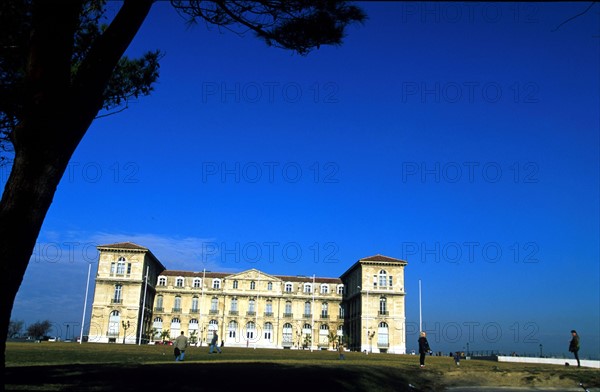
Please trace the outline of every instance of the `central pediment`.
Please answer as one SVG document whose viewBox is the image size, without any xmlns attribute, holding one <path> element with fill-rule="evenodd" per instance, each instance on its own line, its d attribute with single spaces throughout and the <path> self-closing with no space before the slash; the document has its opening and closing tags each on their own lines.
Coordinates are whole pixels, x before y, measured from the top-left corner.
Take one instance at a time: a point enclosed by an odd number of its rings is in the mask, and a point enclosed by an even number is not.
<svg viewBox="0 0 600 392">
<path fill-rule="evenodd" d="M 247 280 L 262 281 L 281 282 L 281 279 L 265 273 L 256 269 L 250 269 L 242 272 L 230 275 L 226 278 L 229 280 Z"/>
</svg>

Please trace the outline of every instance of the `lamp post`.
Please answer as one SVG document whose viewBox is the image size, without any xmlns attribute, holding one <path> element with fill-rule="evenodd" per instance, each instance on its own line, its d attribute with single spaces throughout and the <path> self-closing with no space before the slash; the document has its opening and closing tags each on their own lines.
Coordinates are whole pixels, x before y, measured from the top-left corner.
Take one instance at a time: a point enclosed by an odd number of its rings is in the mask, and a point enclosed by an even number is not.
<svg viewBox="0 0 600 392">
<path fill-rule="evenodd" d="M 122 321 L 122 325 L 124 330 L 123 344 L 125 344 L 126 334 L 127 329 L 130 327 L 130 321 L 128 320 L 126 321 Z"/>
<path fill-rule="evenodd" d="M 540 351 L 540 358 L 543 358 L 543 345 L 541 344 L 539 345 Z"/>
</svg>

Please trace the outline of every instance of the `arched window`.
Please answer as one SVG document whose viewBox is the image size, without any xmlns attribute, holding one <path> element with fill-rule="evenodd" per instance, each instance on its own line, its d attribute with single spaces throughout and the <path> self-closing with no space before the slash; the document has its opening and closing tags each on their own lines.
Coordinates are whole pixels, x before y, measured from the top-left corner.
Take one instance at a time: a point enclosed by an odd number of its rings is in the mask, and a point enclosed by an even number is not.
<svg viewBox="0 0 600 392">
<path fill-rule="evenodd" d="M 251 281 L 250 284 L 250 290 L 255 290 L 256 288 L 256 283 L 255 281 Z"/>
<path fill-rule="evenodd" d="M 302 330 L 302 334 L 307 335 L 311 335 L 312 333 L 312 328 L 310 324 L 306 323 L 303 326 Z"/>
<path fill-rule="evenodd" d="M 254 340 L 256 335 L 256 326 L 254 322 L 253 321 L 249 321 L 246 325 L 246 339 L 250 341 Z"/>
<path fill-rule="evenodd" d="M 286 322 L 283 326 L 282 342 L 284 347 L 291 347 L 293 344 L 293 329 L 292 324 Z"/>
<path fill-rule="evenodd" d="M 323 305 L 322 306 L 321 317 L 323 318 L 327 318 L 328 316 L 328 304 L 329 303 L 325 302 L 321 304 Z"/>
<path fill-rule="evenodd" d="M 379 273 L 379 286 L 381 287 L 385 287 L 387 284 L 387 272 L 384 270 L 380 270 Z"/>
<path fill-rule="evenodd" d="M 199 324 L 197 319 L 190 319 L 189 323 L 188 328 L 190 335 L 195 335 L 196 339 L 199 328 Z"/>
<path fill-rule="evenodd" d="M 238 328 L 238 325 L 236 321 L 233 320 L 229 322 L 228 326 L 228 330 L 227 334 L 228 339 L 235 339 L 236 335 L 236 332 Z"/>
<path fill-rule="evenodd" d="M 233 312 L 238 312 L 238 301 L 237 297 L 233 297 L 231 300 L 231 309 L 229 309 Z"/>
<path fill-rule="evenodd" d="M 232 284 L 232 288 L 234 289 L 238 289 L 239 285 L 239 284 L 237 280 L 233 280 Z"/>
<path fill-rule="evenodd" d="M 256 310 L 256 304 L 255 299 L 251 298 L 248 303 L 248 313 L 252 315 L 255 314 Z"/>
<path fill-rule="evenodd" d="M 270 299 L 266 301 L 266 305 L 265 314 L 267 316 L 271 316 L 273 313 L 273 306 L 272 299 L 271 301 Z"/>
<path fill-rule="evenodd" d="M 268 282 L 267 285 L 267 290 L 270 291 L 271 291 L 273 287 L 273 283 L 272 282 Z"/>
<path fill-rule="evenodd" d="M 377 341 L 378 347 L 387 349 L 389 346 L 389 329 L 388 324 L 384 322 L 380 322 L 378 326 L 378 336 Z"/>
<path fill-rule="evenodd" d="M 273 333 L 273 324 L 269 322 L 266 322 L 264 325 L 264 338 L 265 340 L 272 341 Z"/>
<path fill-rule="evenodd" d="M 193 313 L 197 313 L 199 310 L 199 299 L 197 296 L 193 296 L 195 297 L 192 297 L 192 303 L 191 312 Z"/>
<path fill-rule="evenodd" d="M 175 296 L 174 301 L 174 306 L 172 311 L 177 313 L 181 312 L 181 296 Z"/>
<path fill-rule="evenodd" d="M 214 319 L 213 319 L 209 321 L 209 322 L 207 334 L 207 340 L 209 343 L 212 339 L 214 335 L 214 334 L 218 329 L 218 321 Z"/>
<path fill-rule="evenodd" d="M 153 326 L 154 335 L 151 337 L 154 339 L 158 339 L 160 336 L 162 332 L 163 326 L 163 321 L 161 317 L 156 317 L 155 319 L 154 317 L 152 328 Z"/>
<path fill-rule="evenodd" d="M 320 347 L 326 346 L 326 348 L 329 344 L 329 327 L 327 324 L 323 324 L 320 326 L 319 333 L 319 339 L 318 343 Z"/>
<path fill-rule="evenodd" d="M 120 324 L 120 312 L 116 310 L 115 310 L 110 313 L 109 319 L 108 334 L 109 337 L 114 337 L 118 336 L 119 332 Z"/>
</svg>

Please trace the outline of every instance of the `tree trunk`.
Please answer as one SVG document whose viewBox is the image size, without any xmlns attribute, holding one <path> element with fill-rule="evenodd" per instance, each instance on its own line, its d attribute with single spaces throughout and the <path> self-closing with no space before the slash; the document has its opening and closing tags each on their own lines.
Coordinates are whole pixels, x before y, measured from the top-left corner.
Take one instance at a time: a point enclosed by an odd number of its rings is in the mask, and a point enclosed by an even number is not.
<svg viewBox="0 0 600 392">
<path fill-rule="evenodd" d="M 40 155 L 32 156 L 32 152 L 25 152 L 17 151 L 11 173 L 5 188 L 0 207 L 0 267 L 2 299 L 0 317 L 0 332 L 4 346 L 14 301 L 24 275 L 42 225 L 58 185 L 67 165 L 70 154 L 61 154 L 62 158 L 49 159 Z M 5 347 L 2 347 L 3 363 Z"/>
<path fill-rule="evenodd" d="M 0 314 L 0 335 L 2 358 L 2 374 L 4 374 L 6 341 L 13 305 L 47 212 L 51 204 L 58 185 L 77 146 L 102 106 L 104 90 L 112 74 L 114 68 L 145 19 L 152 5 L 152 0 L 126 0 L 106 32 L 92 47 L 78 74 L 73 77 L 71 73 L 71 59 L 82 0 L 51 2 L 47 0 L 33 0 L 32 27 L 26 76 L 26 86 L 23 116 L 19 125 L 10 136 L 15 150 L 15 160 L 0 202 L 0 281 L 2 296 Z"/>
</svg>

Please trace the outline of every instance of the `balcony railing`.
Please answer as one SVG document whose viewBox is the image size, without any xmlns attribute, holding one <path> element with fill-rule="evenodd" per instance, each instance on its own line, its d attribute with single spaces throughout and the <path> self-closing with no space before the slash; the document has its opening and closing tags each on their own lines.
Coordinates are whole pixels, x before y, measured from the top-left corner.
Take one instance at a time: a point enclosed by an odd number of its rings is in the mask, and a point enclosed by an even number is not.
<svg viewBox="0 0 600 392">
<path fill-rule="evenodd" d="M 156 307 L 155 306 L 154 311 L 159 312 L 163 312 L 164 310 L 164 308 L 162 307 Z"/>
<path fill-rule="evenodd" d="M 218 310 L 216 309 L 210 309 L 209 312 L 209 314 L 214 315 L 218 314 Z"/>
<path fill-rule="evenodd" d="M 322 319 L 328 319 L 329 317 L 329 315 L 327 314 L 321 314 L 320 317 Z"/>
<path fill-rule="evenodd" d="M 115 298 L 111 299 L 111 304 L 122 304 L 123 300 L 118 298 Z"/>
<path fill-rule="evenodd" d="M 283 317 L 287 318 L 291 318 L 293 317 L 293 313 L 285 313 L 284 312 Z"/>
<path fill-rule="evenodd" d="M 303 314 L 303 318 L 312 318 L 312 314 L 308 313 L 304 313 L 306 314 Z"/>
<path fill-rule="evenodd" d="M 265 312 L 264 315 L 266 317 L 273 317 L 273 312 Z"/>
<path fill-rule="evenodd" d="M 189 310 L 189 313 L 192 314 L 198 314 L 200 312 L 199 309 L 195 308 L 193 308 Z"/>
<path fill-rule="evenodd" d="M 239 311 L 235 310 L 230 310 L 229 313 L 229 315 L 233 316 L 237 316 L 239 315 Z"/>
<path fill-rule="evenodd" d="M 380 311 L 377 313 L 381 316 L 385 316 L 389 315 L 389 312 L 387 311 Z"/>
<path fill-rule="evenodd" d="M 174 308 L 176 307 L 172 308 L 172 313 L 181 313 L 182 309 L 183 308 Z"/>
<path fill-rule="evenodd" d="M 256 314 L 256 312 L 254 311 L 247 311 L 246 314 L 248 316 L 255 316 Z"/>
</svg>

